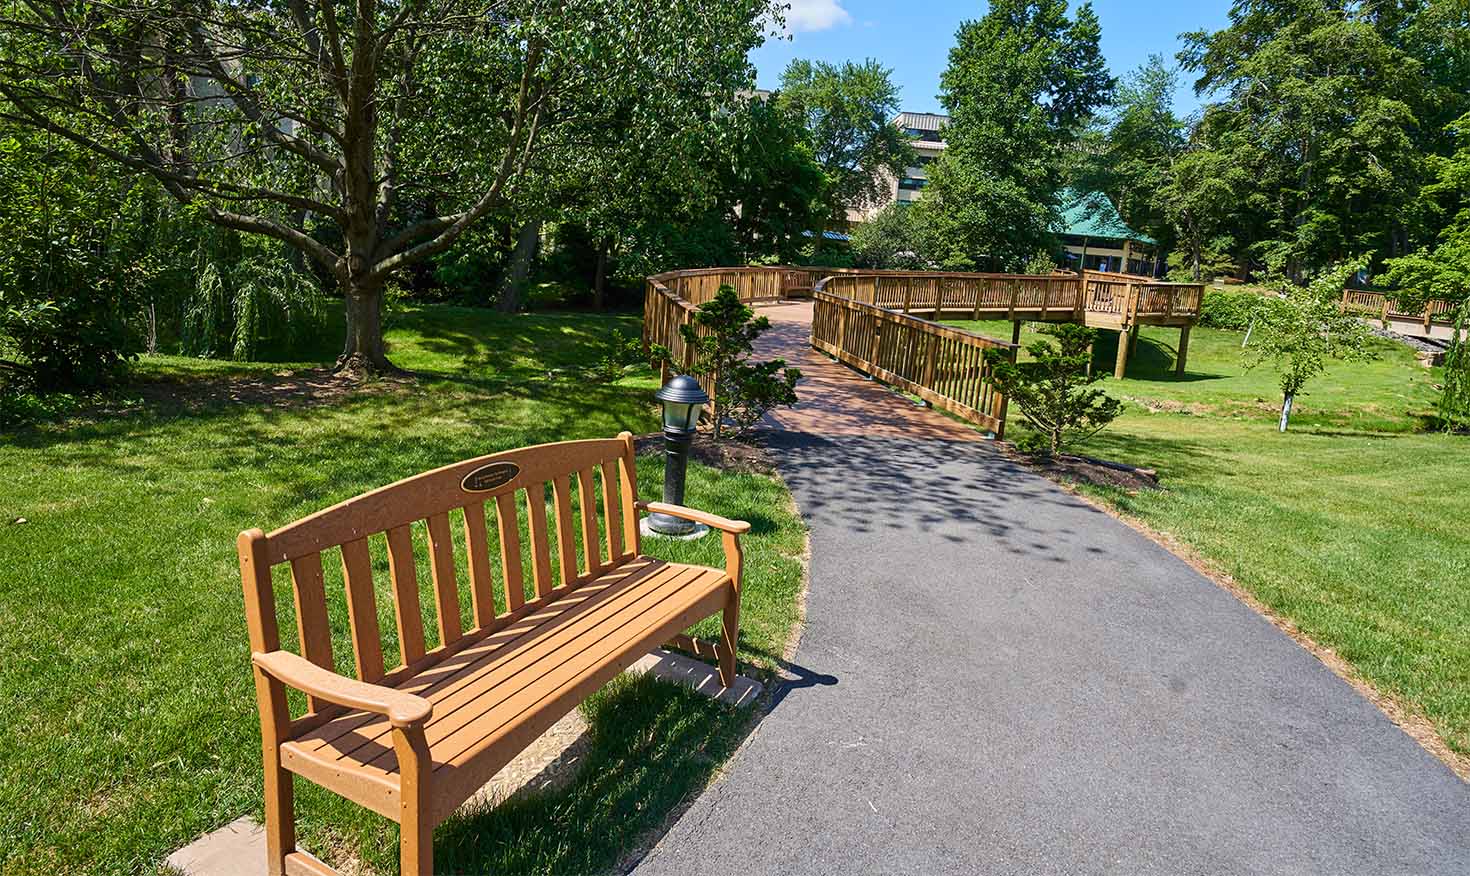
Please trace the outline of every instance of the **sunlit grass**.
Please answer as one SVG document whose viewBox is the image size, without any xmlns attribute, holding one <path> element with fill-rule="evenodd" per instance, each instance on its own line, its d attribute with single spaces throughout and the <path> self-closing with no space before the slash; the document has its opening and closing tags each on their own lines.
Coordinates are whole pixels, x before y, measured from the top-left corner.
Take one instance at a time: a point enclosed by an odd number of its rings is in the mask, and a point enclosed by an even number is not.
<svg viewBox="0 0 1470 876">
<path fill-rule="evenodd" d="M 125 388 L 101 411 L 0 436 L 0 702 L 0 869 L 7 874 L 152 872 L 168 852 L 260 805 L 260 752 L 233 538 L 246 527 L 272 528 L 363 491 L 462 458 L 547 441 L 655 430 L 654 375 L 646 373 L 609 384 L 590 381 L 579 369 L 595 360 L 611 331 L 638 332 L 636 316 L 506 315 L 471 308 L 429 307 L 403 312 L 388 335 L 394 362 L 418 375 L 410 384 L 388 382 L 314 404 L 239 402 L 190 386 Z M 658 825 L 682 793 L 691 793 L 724 757 L 747 717 L 675 691 L 634 686 L 605 695 L 590 712 L 659 722 L 647 730 L 680 752 L 692 746 L 704 753 L 666 764 L 668 789 L 652 788 L 649 768 L 587 780 L 648 790 L 616 823 L 581 823 L 576 856 L 545 860 L 611 866 L 636 834 Z M 689 502 L 755 524 L 747 548 L 741 658 L 769 667 L 795 621 L 804 536 L 785 489 L 774 478 L 694 467 L 690 477 Z M 483 872 L 504 861 L 535 870 L 525 850 L 555 839 L 531 834 L 526 806 L 586 813 L 578 785 L 563 798 L 477 816 L 487 839 L 451 842 L 457 869 Z M 346 835 L 371 854 L 394 835 L 384 820 L 299 784 L 304 844 Z M 245 364 L 161 357 L 139 363 L 142 380 L 191 383 L 289 370 L 293 363 Z M 632 770 L 634 727 L 619 725 L 597 756 L 600 770 Z M 722 566 L 717 539 L 652 552 Z M 656 498 L 662 469 L 652 458 L 640 460 L 641 490 Z M 316 359 L 297 365 L 330 365 L 332 343 Z M 351 654 L 344 628 L 338 630 L 337 654 Z"/>
</svg>

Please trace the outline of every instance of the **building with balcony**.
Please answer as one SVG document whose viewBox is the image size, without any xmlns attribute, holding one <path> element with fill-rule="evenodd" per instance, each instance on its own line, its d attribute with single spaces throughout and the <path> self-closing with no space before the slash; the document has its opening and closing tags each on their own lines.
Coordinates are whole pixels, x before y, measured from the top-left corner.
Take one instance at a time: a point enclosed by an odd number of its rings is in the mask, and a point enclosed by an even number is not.
<svg viewBox="0 0 1470 876">
<path fill-rule="evenodd" d="M 901 178 L 885 172 L 880 176 L 881 184 L 887 188 L 887 194 L 870 206 L 849 208 L 846 219 L 850 225 L 865 221 L 893 202 L 909 204 L 918 199 L 928 180 L 927 167 L 940 156 L 945 148 L 943 132 L 950 120 L 947 115 L 928 113 L 900 112 L 892 122 L 911 138 L 914 149 L 918 156 L 917 163 L 905 169 Z"/>
</svg>

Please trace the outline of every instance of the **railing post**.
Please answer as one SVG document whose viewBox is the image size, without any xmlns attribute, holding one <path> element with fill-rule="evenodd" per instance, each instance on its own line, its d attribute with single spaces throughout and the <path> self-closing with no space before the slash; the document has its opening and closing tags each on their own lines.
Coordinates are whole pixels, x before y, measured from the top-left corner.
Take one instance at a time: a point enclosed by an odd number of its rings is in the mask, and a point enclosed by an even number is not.
<svg viewBox="0 0 1470 876">
<path fill-rule="evenodd" d="M 904 284 L 904 292 L 902 308 L 902 313 L 907 314 L 910 312 L 912 288 L 910 283 L 906 281 Z"/>
</svg>

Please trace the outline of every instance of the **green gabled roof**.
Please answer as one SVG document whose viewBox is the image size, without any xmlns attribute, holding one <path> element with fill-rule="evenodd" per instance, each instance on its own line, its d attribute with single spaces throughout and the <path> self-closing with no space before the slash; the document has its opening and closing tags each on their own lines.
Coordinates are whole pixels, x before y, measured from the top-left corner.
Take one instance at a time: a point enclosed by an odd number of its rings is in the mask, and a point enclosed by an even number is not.
<svg viewBox="0 0 1470 876">
<path fill-rule="evenodd" d="M 1157 243 L 1151 237 L 1133 230 L 1126 225 L 1108 197 L 1100 192 L 1094 191 L 1083 194 L 1069 188 L 1061 192 L 1062 208 L 1062 224 L 1057 230 L 1059 234 L 1134 241 L 1151 245 Z"/>
</svg>

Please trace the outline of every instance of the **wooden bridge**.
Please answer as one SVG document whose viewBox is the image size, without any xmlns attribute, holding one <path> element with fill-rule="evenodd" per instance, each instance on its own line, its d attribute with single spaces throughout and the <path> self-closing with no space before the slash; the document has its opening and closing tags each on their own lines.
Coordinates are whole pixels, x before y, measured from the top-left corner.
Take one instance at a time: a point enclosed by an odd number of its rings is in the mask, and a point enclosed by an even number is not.
<svg viewBox="0 0 1470 876">
<path fill-rule="evenodd" d="M 1411 312 L 1402 310 L 1385 293 L 1362 290 L 1345 289 L 1343 293 L 1342 310 L 1356 313 L 1379 320 L 1387 328 L 1399 334 L 1441 340 L 1451 340 L 1455 337 L 1458 306 L 1455 302 L 1437 299 L 1428 300 L 1422 310 Z"/>
<path fill-rule="evenodd" d="M 697 306 L 713 298 L 721 286 L 730 285 L 744 302 L 758 303 L 810 295 L 813 299 L 811 345 L 861 371 L 997 433 L 1003 434 L 1007 402 L 994 386 L 984 351 L 1001 348 L 1015 357 L 1022 321 L 1071 322 L 1120 333 L 1114 375 L 1122 379 L 1140 325 L 1176 326 L 1181 330 L 1175 374 L 1185 372 L 1189 331 L 1199 321 L 1203 284 L 1164 283 L 1140 276 L 1099 272 L 1022 275 L 983 273 L 876 271 L 775 267 L 686 269 L 648 277 L 645 296 L 643 341 L 668 346 L 673 363 L 692 364 L 693 351 L 684 342 L 678 326 L 690 323 Z M 1007 320 L 1013 323 L 1010 343 L 937 322 L 941 320 Z M 713 381 L 701 380 L 713 397 Z"/>
</svg>

